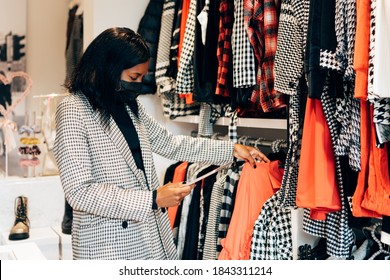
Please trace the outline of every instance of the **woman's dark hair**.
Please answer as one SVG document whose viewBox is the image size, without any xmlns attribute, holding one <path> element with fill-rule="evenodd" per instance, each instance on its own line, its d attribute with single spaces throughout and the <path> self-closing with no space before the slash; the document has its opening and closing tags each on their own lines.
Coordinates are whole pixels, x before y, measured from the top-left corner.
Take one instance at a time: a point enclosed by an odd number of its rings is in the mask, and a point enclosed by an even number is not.
<svg viewBox="0 0 390 280">
<path fill-rule="evenodd" d="M 72 93 L 83 94 L 86 96 L 94 110 L 101 109 L 106 112 L 108 104 L 112 104 L 113 94 L 114 90 L 118 87 L 122 71 L 148 61 L 150 57 L 150 52 L 145 40 L 139 34 L 128 28 L 120 27 L 107 29 L 95 38 L 87 48 L 73 72 L 69 82 L 65 84 L 65 88 Z"/>
</svg>

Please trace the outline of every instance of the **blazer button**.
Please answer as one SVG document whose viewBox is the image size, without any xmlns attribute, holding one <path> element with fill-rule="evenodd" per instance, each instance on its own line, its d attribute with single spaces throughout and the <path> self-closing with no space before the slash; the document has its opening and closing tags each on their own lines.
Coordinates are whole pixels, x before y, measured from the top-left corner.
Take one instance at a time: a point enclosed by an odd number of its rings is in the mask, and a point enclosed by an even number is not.
<svg viewBox="0 0 390 280">
<path fill-rule="evenodd" d="M 166 208 L 161 208 L 162 213 L 165 213 L 166 212 Z"/>
<path fill-rule="evenodd" d="M 128 226 L 128 222 L 127 221 L 124 221 L 122 222 L 122 226 L 125 230 Z"/>
</svg>

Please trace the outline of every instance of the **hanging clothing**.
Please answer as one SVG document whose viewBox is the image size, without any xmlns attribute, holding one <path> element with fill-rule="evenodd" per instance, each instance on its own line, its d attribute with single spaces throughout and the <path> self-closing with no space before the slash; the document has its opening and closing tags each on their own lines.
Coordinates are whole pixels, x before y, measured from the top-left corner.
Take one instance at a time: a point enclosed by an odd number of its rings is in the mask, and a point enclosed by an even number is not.
<svg viewBox="0 0 390 280">
<path fill-rule="evenodd" d="M 254 86 L 256 84 L 255 69 L 255 60 L 253 50 L 250 44 L 249 39 L 247 35 L 244 20 L 244 7 L 243 0 L 234 0 L 234 20 L 231 39 L 232 45 L 233 76 L 233 86 L 236 88 L 245 88 Z"/>
<path fill-rule="evenodd" d="M 186 179 L 186 174 L 188 166 L 188 162 L 184 162 L 175 168 L 175 170 L 174 175 L 172 179 L 172 183 L 184 182 Z M 178 206 L 173 206 L 168 208 L 168 216 L 170 221 L 171 229 L 172 227 L 173 229 L 176 216 L 178 210 Z"/>
<path fill-rule="evenodd" d="M 303 61 L 306 44 L 306 40 L 308 24 L 310 0 L 295 1 L 293 0 L 282 0 L 279 21 L 277 44 L 277 48 L 275 56 L 275 63 L 274 70 L 275 74 L 274 85 L 275 89 L 280 92 L 286 94 L 293 95 L 298 92 L 299 80 L 303 73 Z"/>
<path fill-rule="evenodd" d="M 218 232 L 220 216 L 222 205 L 222 199 L 225 185 L 228 177 L 229 170 L 221 170 L 217 175 L 217 180 L 213 186 L 210 201 L 209 212 L 207 221 L 205 237 L 204 244 L 203 255 L 201 259 L 206 260 L 217 260 L 217 246 Z"/>
<path fill-rule="evenodd" d="M 255 222 L 252 237 L 250 251 L 250 260 L 293 260 L 292 223 L 291 212 L 290 208 L 278 207 L 277 202 L 279 199 L 280 192 L 278 191 L 265 202 L 257 219 Z"/>
<path fill-rule="evenodd" d="M 216 257 L 218 258 L 220 253 L 222 250 L 221 240 L 226 238 L 231 219 L 234 208 L 237 188 L 242 171 L 243 167 L 243 160 L 234 165 L 228 170 L 226 182 L 223 193 L 222 203 L 221 205 L 220 218 L 218 228 L 217 250 Z"/>
<path fill-rule="evenodd" d="M 368 99 L 367 98 L 368 67 L 369 56 L 370 34 L 370 0 L 356 0 L 356 11 L 357 17 L 356 28 L 356 32 L 354 52 L 354 69 L 356 73 L 355 90 L 354 97 L 364 100 Z"/>
<path fill-rule="evenodd" d="M 218 44 L 217 51 L 218 65 L 218 69 L 216 91 L 216 95 L 220 95 L 226 97 L 233 96 L 233 86 L 232 79 L 233 81 L 232 62 L 232 45 L 231 41 L 234 19 L 234 8 L 233 1 L 227 0 L 221 0 L 219 10 L 220 15 L 219 28 Z"/>
<path fill-rule="evenodd" d="M 186 225 L 180 225 L 180 227 L 185 226 L 186 228 L 186 232 L 183 250 L 181 259 L 186 260 L 194 260 L 198 259 L 199 234 L 201 231 L 201 227 L 203 222 L 203 218 L 202 216 L 207 210 L 204 213 L 201 201 L 202 191 L 209 198 L 210 191 L 216 180 L 216 173 L 196 183 L 195 187 L 192 191 L 192 196 L 190 205 L 188 213 L 188 217 Z M 218 166 L 210 165 L 197 174 L 201 176 L 209 172 Z M 205 204 L 210 205 L 206 201 Z"/>
<path fill-rule="evenodd" d="M 180 54 L 178 74 L 177 75 L 176 94 L 189 94 L 194 92 L 194 72 L 193 61 L 195 41 L 196 21 L 196 14 L 197 0 L 191 0 L 190 5 L 189 14 L 187 19 L 182 49 Z"/>
<path fill-rule="evenodd" d="M 163 10 L 164 0 L 150 0 L 142 17 L 139 23 L 137 31 L 140 35 L 144 38 L 148 45 L 150 53 L 150 58 L 149 63 L 148 70 L 147 74 L 143 78 L 143 85 L 142 92 L 153 94 L 157 92 L 155 75 L 157 58 L 158 45 L 161 25 L 161 21 Z"/>
<path fill-rule="evenodd" d="M 280 187 L 284 169 L 279 167 L 280 161 L 272 161 L 268 163 L 262 162 L 257 164 L 257 168 L 253 168 L 248 162 L 244 164 L 241 176 L 238 184 L 235 205 L 227 236 L 221 242 L 223 248 L 218 258 L 220 260 L 249 260 L 251 239 L 253 231 L 253 225 L 259 215 L 261 209 L 264 204 Z"/>
<path fill-rule="evenodd" d="M 298 178 L 296 196 L 296 206 L 302 208 L 310 208 L 312 219 L 325 220 L 327 213 L 341 210 L 341 205 L 336 176 L 335 159 L 333 151 L 330 133 L 323 111 L 320 100 L 307 98 L 306 109 L 302 138 L 300 162 L 298 174 Z"/>
<path fill-rule="evenodd" d="M 285 96 L 274 89 L 274 65 L 277 43 L 278 26 L 279 22 L 280 6 L 280 2 L 273 0 L 264 0 L 260 1 L 248 0 L 244 0 L 244 19 L 249 39 L 255 55 L 257 68 L 256 81 L 256 85 L 252 93 L 251 100 L 255 106 L 265 112 L 269 112 L 282 107 L 286 106 Z"/>
</svg>

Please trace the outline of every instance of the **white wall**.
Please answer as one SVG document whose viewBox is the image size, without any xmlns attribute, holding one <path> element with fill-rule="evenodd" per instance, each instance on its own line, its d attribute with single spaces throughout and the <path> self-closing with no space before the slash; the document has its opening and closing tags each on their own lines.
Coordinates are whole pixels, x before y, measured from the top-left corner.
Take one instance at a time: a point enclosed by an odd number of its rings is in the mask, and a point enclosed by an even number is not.
<svg viewBox="0 0 390 280">
<path fill-rule="evenodd" d="M 31 97 L 33 95 L 43 95 L 55 92 L 61 93 L 65 91 L 62 86 L 65 78 L 65 57 L 66 35 L 66 29 L 68 13 L 68 0 L 34 0 L 32 1 L 27 1 L 27 72 L 33 80 L 33 84 L 32 91 L 28 99 L 27 105 L 30 110 L 37 107 L 37 99 Z"/>
</svg>

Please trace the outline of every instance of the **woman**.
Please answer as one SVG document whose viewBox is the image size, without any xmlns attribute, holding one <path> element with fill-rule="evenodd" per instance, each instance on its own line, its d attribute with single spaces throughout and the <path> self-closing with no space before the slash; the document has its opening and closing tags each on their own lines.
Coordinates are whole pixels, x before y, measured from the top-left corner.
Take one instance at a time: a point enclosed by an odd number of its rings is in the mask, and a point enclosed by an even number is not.
<svg viewBox="0 0 390 280">
<path fill-rule="evenodd" d="M 147 72 L 149 60 L 149 49 L 141 36 L 127 28 L 112 28 L 104 31 L 88 46 L 66 87 L 71 94 L 59 104 L 56 115 L 57 131 L 54 150 L 66 199 L 73 209 L 72 246 L 74 259 L 176 259 L 177 257 L 166 208 L 178 205 L 183 198 L 190 193 L 192 187 L 178 183 L 170 183 L 160 187 L 153 161 L 152 153 L 156 153 L 170 159 L 178 161 L 200 162 L 219 165 L 231 162 L 234 157 L 251 162 L 255 166 L 255 161 L 268 160 L 261 152 L 254 148 L 222 141 L 173 135 L 146 113 L 145 109 L 136 98 L 142 85 L 142 79 Z"/>
</svg>

